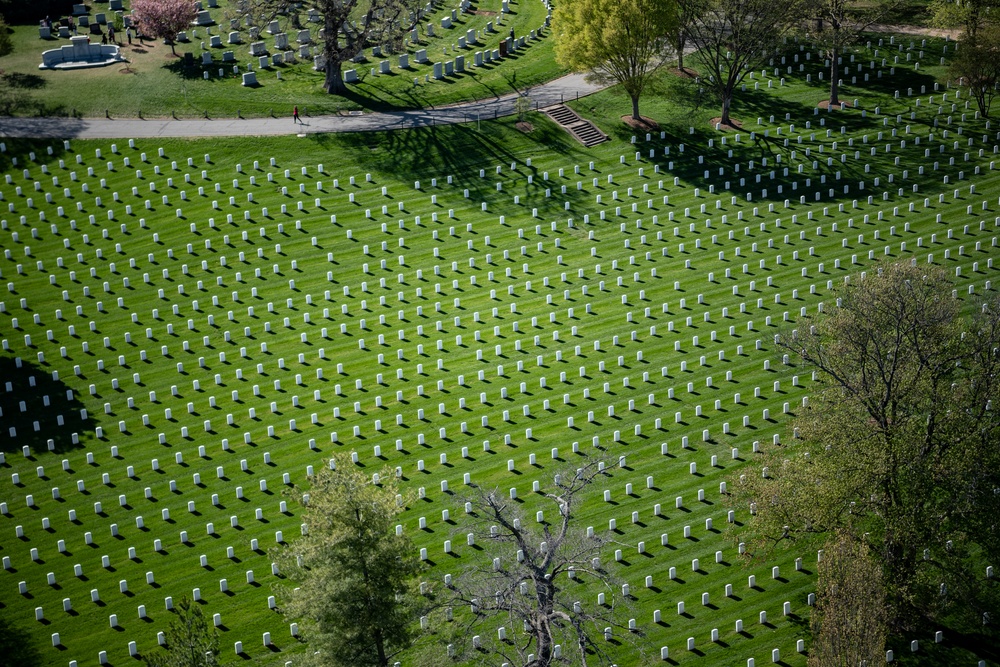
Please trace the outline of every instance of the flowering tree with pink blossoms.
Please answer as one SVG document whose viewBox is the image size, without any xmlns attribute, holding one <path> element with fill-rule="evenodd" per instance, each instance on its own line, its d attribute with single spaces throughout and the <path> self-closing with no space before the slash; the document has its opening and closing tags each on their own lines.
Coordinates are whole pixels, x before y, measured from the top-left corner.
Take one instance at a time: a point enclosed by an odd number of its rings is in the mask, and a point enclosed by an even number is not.
<svg viewBox="0 0 1000 667">
<path fill-rule="evenodd" d="M 185 29 L 195 20 L 197 12 L 194 0 L 134 0 L 131 4 L 133 20 L 143 35 L 164 39 L 171 47 L 172 53 L 176 55 L 174 47 L 177 34 Z"/>
</svg>

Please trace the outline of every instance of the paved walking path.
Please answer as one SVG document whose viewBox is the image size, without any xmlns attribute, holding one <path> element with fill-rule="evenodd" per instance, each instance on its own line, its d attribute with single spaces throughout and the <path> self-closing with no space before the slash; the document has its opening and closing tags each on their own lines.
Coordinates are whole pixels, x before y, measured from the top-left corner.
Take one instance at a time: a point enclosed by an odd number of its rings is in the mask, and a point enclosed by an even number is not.
<svg viewBox="0 0 1000 667">
<path fill-rule="evenodd" d="M 0 137 L 51 138 L 134 138 L 254 136 L 392 130 L 469 122 L 514 114 L 515 92 L 504 96 L 436 108 L 388 112 L 370 112 L 304 118 L 304 124 L 293 125 L 292 117 L 237 119 L 125 119 L 22 118 L 0 117 Z M 583 74 L 570 74 L 530 89 L 530 99 L 540 108 L 586 96 L 604 89 L 609 85 L 587 82 Z M 906 34 L 957 37 L 957 31 L 934 30 L 915 26 L 873 25 L 874 32 L 901 32 Z M 689 44 L 687 54 L 694 50 Z"/>
<path fill-rule="evenodd" d="M 389 130 L 468 122 L 513 114 L 516 92 L 501 97 L 430 109 L 336 115 L 303 118 L 304 124 L 294 125 L 290 114 L 281 118 L 219 119 L 128 119 L 18 118 L 0 117 L 0 137 L 69 138 L 132 138 L 249 136 Z M 604 85 L 587 82 L 582 74 L 571 74 L 530 89 L 530 98 L 539 108 L 585 96 L 603 89 Z"/>
</svg>

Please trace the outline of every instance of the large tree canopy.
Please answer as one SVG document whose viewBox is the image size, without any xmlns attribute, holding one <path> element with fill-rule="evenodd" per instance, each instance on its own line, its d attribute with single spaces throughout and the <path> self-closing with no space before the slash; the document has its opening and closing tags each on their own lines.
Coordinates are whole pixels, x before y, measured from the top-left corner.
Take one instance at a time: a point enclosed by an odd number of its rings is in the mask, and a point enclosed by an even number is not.
<svg viewBox="0 0 1000 667">
<path fill-rule="evenodd" d="M 387 667 L 396 653 L 410 645 L 417 613 L 417 597 L 413 590 L 414 580 L 420 570 L 417 552 L 407 537 L 395 534 L 395 520 L 405 506 L 398 501 L 395 478 L 388 468 L 374 475 L 356 468 L 345 455 L 333 458 L 334 469 L 326 466 L 310 479 L 311 487 L 303 496 L 307 534 L 277 552 L 284 570 L 297 585 L 289 593 L 286 614 L 303 620 L 315 664 L 351 667 Z"/>
<path fill-rule="evenodd" d="M 674 0 L 569 0 L 557 6 L 553 19 L 553 29 L 556 36 L 555 54 L 558 62 L 571 70 L 591 72 L 595 77 L 620 83 L 632 101 L 632 118 L 640 121 L 639 98 L 650 78 L 672 52 L 671 47 L 678 29 L 678 12 Z"/>
<path fill-rule="evenodd" d="M 828 542 L 822 560 L 818 563 L 817 600 L 816 608 L 809 618 L 813 641 L 809 651 L 809 667 L 854 667 L 879 664 L 885 657 L 886 627 L 885 587 L 881 567 L 872 557 L 866 544 L 845 531 L 839 533 Z"/>
<path fill-rule="evenodd" d="M 1000 299 L 995 295 L 977 302 L 961 301 L 942 270 L 894 263 L 879 267 L 843 289 L 827 315 L 782 337 L 781 347 L 818 372 L 818 386 L 795 423 L 802 439 L 766 452 L 733 485 L 733 502 L 754 512 L 742 536 L 760 556 L 784 541 L 845 531 L 864 543 L 883 571 L 890 624 L 897 629 L 912 627 L 917 618 L 961 617 L 979 626 L 983 613 L 996 608 L 997 587 L 986 583 L 986 568 L 1000 559 L 1000 378 Z"/>
<path fill-rule="evenodd" d="M 347 90 L 343 77 L 343 64 L 375 46 L 388 47 L 401 44 L 403 36 L 418 22 L 423 4 L 420 0 L 317 0 L 310 6 L 319 12 L 323 26 L 322 53 L 325 64 L 325 78 L 324 89 L 331 94 L 345 94 Z M 255 26 L 263 27 L 273 20 L 288 23 L 291 28 L 301 28 L 300 17 L 302 4 L 291 0 L 240 0 L 236 13 Z"/>
</svg>

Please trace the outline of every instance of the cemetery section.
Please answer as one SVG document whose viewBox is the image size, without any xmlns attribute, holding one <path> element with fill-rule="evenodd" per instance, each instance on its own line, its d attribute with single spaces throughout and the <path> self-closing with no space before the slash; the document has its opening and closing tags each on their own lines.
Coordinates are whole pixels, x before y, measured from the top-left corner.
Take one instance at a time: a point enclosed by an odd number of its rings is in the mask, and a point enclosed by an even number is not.
<svg viewBox="0 0 1000 667">
<path fill-rule="evenodd" d="M 343 77 L 355 93 L 351 101 L 324 93 L 325 36 L 320 13 L 304 6 L 296 17 L 284 16 L 265 25 L 255 25 L 234 13 L 235 5 L 227 1 L 199 3 L 197 21 L 176 36 L 177 58 L 161 40 L 127 41 L 125 30 L 132 22 L 127 3 L 112 12 L 102 5 L 76 5 L 77 15 L 53 19 L 52 27 L 17 26 L 14 32 L 15 51 L 0 59 L 0 68 L 8 72 L 35 71 L 43 83 L 20 93 L 61 109 L 90 117 L 249 116 L 289 115 L 292 103 L 314 115 L 362 108 L 401 109 L 453 103 L 508 93 L 553 79 L 564 72 L 554 62 L 549 29 L 551 6 L 541 0 L 485 0 L 476 4 L 466 0 L 430 2 L 406 19 L 415 23 L 399 44 L 372 45 L 342 67 Z M 72 81 L 60 73 L 47 72 L 68 49 L 64 45 L 75 37 L 90 37 L 91 49 L 110 51 L 114 45 L 100 43 L 114 25 L 121 58 L 128 62 L 101 72 L 74 71 Z M 72 18 L 76 33 L 67 25 Z"/>
<path fill-rule="evenodd" d="M 746 566 L 729 530 L 747 520 L 749 508 L 728 506 L 727 486 L 759 449 L 785 446 L 795 438 L 787 420 L 807 406 L 814 375 L 774 351 L 774 338 L 837 306 L 833 289 L 891 260 L 946 267 L 964 304 L 997 287 L 1000 130 L 977 115 L 965 92 L 933 81 L 892 90 L 898 68 L 913 73 L 916 61 L 946 57 L 943 44 L 888 40 L 848 57 L 846 76 L 882 81 L 891 92 L 848 112 L 809 111 L 775 102 L 823 64 L 806 45 L 793 45 L 748 84 L 748 92 L 772 96 L 772 114 L 743 118 L 745 129 L 723 134 L 689 126 L 614 139 L 590 151 L 516 147 L 465 162 L 427 164 L 407 173 L 317 144 L 308 152 L 294 139 L 256 139 L 252 158 L 246 144 L 144 140 L 48 142 L 23 151 L 0 145 L 1 347 L 15 379 L 0 389 L 3 410 L 0 586 L 8 615 L 32 631 L 48 664 L 120 664 L 156 648 L 174 600 L 194 595 L 222 632 L 225 657 L 283 665 L 303 650 L 272 586 L 283 582 L 267 551 L 302 532 L 295 498 L 283 494 L 338 450 L 372 473 L 387 467 L 418 495 L 400 523 L 428 565 L 424 581 L 435 587 L 476 557 L 475 537 L 460 532 L 462 487 L 472 482 L 500 487 L 537 521 L 535 485 L 587 453 L 605 450 L 616 460 L 581 513 L 582 523 L 620 542 L 602 558 L 619 564 L 627 598 L 652 656 L 686 664 L 806 664 L 803 622 L 809 618 L 818 553 L 813 545 L 795 546 L 774 562 Z M 610 603 L 581 583 L 568 582 L 584 605 Z M 650 664 L 632 654 L 619 664 Z"/>
</svg>

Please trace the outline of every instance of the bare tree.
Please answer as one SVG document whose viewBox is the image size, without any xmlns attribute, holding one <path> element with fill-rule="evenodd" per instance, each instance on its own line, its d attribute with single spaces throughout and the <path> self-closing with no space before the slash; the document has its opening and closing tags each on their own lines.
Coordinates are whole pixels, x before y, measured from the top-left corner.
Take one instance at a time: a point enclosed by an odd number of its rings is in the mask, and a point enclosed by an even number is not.
<svg viewBox="0 0 1000 667">
<path fill-rule="evenodd" d="M 812 36 L 816 43 L 824 50 L 829 61 L 830 92 L 829 107 L 840 106 L 839 92 L 840 80 L 840 58 L 845 48 L 860 40 L 862 33 L 868 30 L 874 25 L 882 22 L 907 0 L 874 0 L 862 4 L 848 0 L 809 0 L 809 10 L 816 18 L 815 27 L 812 31 Z"/>
<path fill-rule="evenodd" d="M 985 21 L 974 30 L 967 30 L 959 41 L 958 50 L 952 63 L 951 72 L 963 84 L 967 86 L 983 117 L 989 117 L 992 103 L 997 94 L 1000 81 L 1000 20 Z M 1000 9 L 993 12 L 1000 13 Z"/>
<path fill-rule="evenodd" d="M 750 72 L 767 59 L 768 55 L 801 16 L 801 0 L 679 0 L 682 16 L 689 17 L 685 32 L 686 37 L 697 49 L 695 57 L 702 66 L 702 82 L 714 89 L 721 99 L 721 125 L 731 125 L 730 108 L 737 88 Z"/>
<path fill-rule="evenodd" d="M 470 610 L 454 633 L 455 653 L 477 649 L 469 645 L 471 637 L 479 637 L 477 661 L 532 667 L 547 667 L 555 663 L 584 665 L 611 664 L 616 646 L 624 642 L 634 645 L 641 635 L 638 629 L 630 630 L 623 617 L 631 598 L 602 560 L 602 551 L 614 543 L 610 536 L 579 527 L 577 514 L 583 496 L 592 483 L 608 473 L 603 460 L 588 459 L 584 466 L 555 475 L 552 486 L 538 493 L 542 515 L 525 518 L 519 500 L 508 498 L 497 488 L 474 487 L 466 502 L 471 502 L 470 527 L 482 552 L 453 583 L 450 604 L 458 604 Z M 585 590 L 587 600 L 579 599 Z"/>
<path fill-rule="evenodd" d="M 704 0 L 677 0 L 677 29 L 672 35 L 672 45 L 678 60 L 678 68 L 681 72 L 685 72 L 684 58 L 688 40 L 689 24 L 695 20 L 704 8 Z"/>
</svg>

